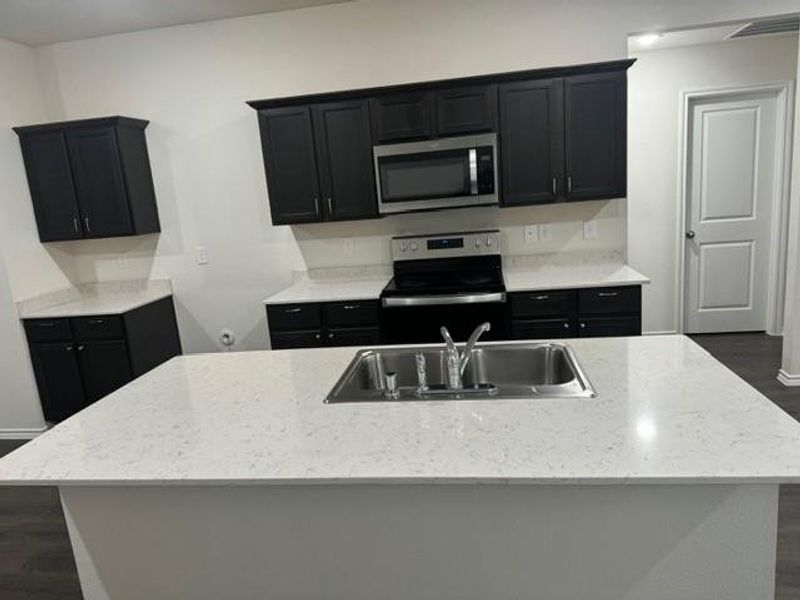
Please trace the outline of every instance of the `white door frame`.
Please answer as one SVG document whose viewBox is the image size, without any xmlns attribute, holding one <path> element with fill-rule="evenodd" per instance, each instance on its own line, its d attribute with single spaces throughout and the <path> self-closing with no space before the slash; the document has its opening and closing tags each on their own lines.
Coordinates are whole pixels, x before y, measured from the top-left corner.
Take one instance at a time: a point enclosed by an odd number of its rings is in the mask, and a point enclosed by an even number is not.
<svg viewBox="0 0 800 600">
<path fill-rule="evenodd" d="M 679 333 L 686 333 L 685 313 L 686 297 L 685 283 L 686 261 L 686 248 L 685 239 L 687 204 L 690 196 L 689 190 L 688 140 L 692 101 L 736 94 L 759 92 L 776 92 L 777 114 L 774 183 L 776 204 L 773 208 L 770 234 L 773 241 L 770 246 L 767 300 L 767 333 L 780 336 L 783 331 L 783 313 L 786 272 L 790 179 L 791 172 L 794 81 L 779 81 L 769 83 L 740 86 L 685 90 L 680 93 L 678 161 L 679 184 L 677 204 L 676 261 L 677 265 L 675 287 L 676 324 Z"/>
</svg>

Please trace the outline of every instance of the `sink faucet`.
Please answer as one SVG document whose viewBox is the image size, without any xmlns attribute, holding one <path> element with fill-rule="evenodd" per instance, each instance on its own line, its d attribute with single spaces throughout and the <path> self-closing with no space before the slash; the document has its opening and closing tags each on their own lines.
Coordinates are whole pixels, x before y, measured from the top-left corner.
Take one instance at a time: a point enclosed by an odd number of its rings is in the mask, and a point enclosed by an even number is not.
<svg viewBox="0 0 800 600">
<path fill-rule="evenodd" d="M 463 375 L 470 360 L 472 351 L 478 340 L 482 334 L 490 330 L 491 326 L 489 322 L 484 322 L 473 331 L 460 354 L 448 330 L 445 326 L 440 327 L 440 332 L 445 342 L 446 346 L 447 387 L 450 389 L 463 389 Z"/>
</svg>

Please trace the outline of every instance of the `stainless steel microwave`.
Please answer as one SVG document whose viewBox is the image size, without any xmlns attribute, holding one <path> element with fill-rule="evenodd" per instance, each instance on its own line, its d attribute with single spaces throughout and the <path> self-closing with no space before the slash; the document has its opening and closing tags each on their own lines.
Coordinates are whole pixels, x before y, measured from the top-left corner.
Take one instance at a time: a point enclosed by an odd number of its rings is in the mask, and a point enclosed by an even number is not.
<svg viewBox="0 0 800 600">
<path fill-rule="evenodd" d="M 373 150 L 379 212 L 385 214 L 469 206 L 498 204 L 497 179 L 497 154 L 496 133 L 485 134 L 388 145 L 375 146 Z"/>
</svg>

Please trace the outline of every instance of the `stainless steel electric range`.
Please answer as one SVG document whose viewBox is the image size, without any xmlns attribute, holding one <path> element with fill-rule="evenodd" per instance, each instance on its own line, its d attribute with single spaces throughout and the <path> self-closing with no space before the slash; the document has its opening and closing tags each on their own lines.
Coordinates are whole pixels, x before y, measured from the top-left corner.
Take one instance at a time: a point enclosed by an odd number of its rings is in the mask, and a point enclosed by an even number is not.
<svg viewBox="0 0 800 600">
<path fill-rule="evenodd" d="M 387 343 L 416 343 L 441 341 L 440 327 L 445 325 L 456 339 L 465 339 L 476 326 L 488 320 L 492 329 L 485 335 L 485 339 L 504 339 L 506 335 L 506 297 L 500 250 L 500 238 L 498 230 L 488 230 L 424 236 L 405 236 L 393 238 L 392 247 L 394 277 L 382 292 L 384 338 Z"/>
</svg>

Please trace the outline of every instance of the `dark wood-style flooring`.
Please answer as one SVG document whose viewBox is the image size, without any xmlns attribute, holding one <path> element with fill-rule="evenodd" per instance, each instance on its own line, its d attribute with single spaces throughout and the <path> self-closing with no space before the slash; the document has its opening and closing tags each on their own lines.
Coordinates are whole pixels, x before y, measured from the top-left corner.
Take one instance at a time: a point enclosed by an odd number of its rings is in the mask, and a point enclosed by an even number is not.
<svg viewBox="0 0 800 600">
<path fill-rule="evenodd" d="M 4 600 L 81 600 L 82 596 L 57 491 L 52 488 L 0 488 L 0 597 Z M 800 420 L 800 390 L 785 388 L 775 378 L 780 363 L 781 339 L 760 334 L 717 334 L 692 337 L 713 355 L 795 418 Z M 776 575 L 776 600 L 800 600 L 800 486 L 783 486 L 781 490 Z M 19 446 L 20 442 L 0 441 L 0 457 Z"/>
</svg>

